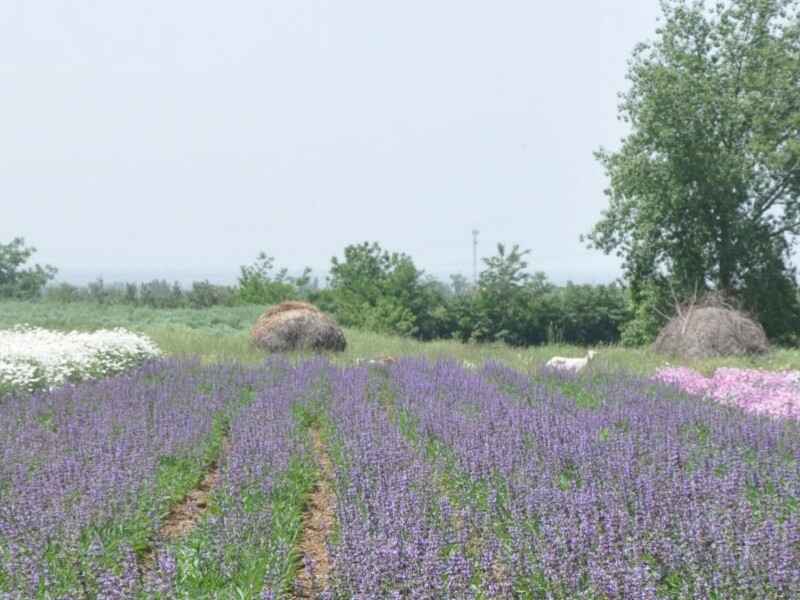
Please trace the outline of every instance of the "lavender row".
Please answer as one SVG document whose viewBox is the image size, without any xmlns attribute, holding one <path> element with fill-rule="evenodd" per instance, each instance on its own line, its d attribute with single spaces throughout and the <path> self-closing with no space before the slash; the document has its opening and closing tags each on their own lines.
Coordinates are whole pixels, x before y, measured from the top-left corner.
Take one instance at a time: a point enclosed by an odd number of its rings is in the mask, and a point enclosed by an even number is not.
<svg viewBox="0 0 800 600">
<path fill-rule="evenodd" d="M 668 389 L 623 376 L 588 383 L 584 390 L 596 399 L 592 408 L 584 408 L 557 390 L 567 382 L 536 384 L 523 375 L 496 365 L 474 375 L 453 364 L 407 360 L 390 368 L 397 406 L 418 418 L 418 430 L 452 450 L 457 470 L 489 489 L 488 501 L 472 503 L 471 510 L 492 521 L 505 550 L 502 569 L 520 596 L 568 598 L 788 598 L 800 595 L 798 496 L 800 492 L 800 438 L 795 424 L 756 418 L 710 402 L 679 395 Z"/>
<path fill-rule="evenodd" d="M 0 406 L 0 591 L 26 598 L 131 597 L 140 582 L 139 555 L 145 551 L 167 508 L 198 480 L 213 449 L 211 445 L 222 416 L 241 399 L 243 389 L 254 389 L 271 377 L 269 368 L 258 371 L 229 366 L 203 367 L 197 362 L 157 361 L 128 375 L 102 381 L 67 386 L 54 391 L 8 398 Z"/>
<path fill-rule="evenodd" d="M 459 526 L 465 516 L 440 493 L 431 466 L 414 446 L 407 441 L 376 400 L 382 381 L 375 373 L 371 377 L 365 368 L 335 371 L 331 381 L 332 395 L 329 412 L 332 425 L 328 442 L 336 467 L 338 537 L 329 549 L 333 563 L 331 585 L 323 596 L 331 598 L 476 598 L 476 583 L 483 581 L 491 588 L 489 571 L 497 549 L 486 547 L 478 557 L 469 556 L 469 526 Z"/>
<path fill-rule="evenodd" d="M 290 588 L 296 565 L 293 549 L 301 529 L 303 505 L 316 477 L 307 438 L 297 425 L 294 413 L 300 407 L 320 402 L 326 390 L 320 385 L 326 374 L 327 362 L 312 361 L 293 367 L 285 366 L 281 380 L 259 393 L 251 404 L 241 411 L 232 421 L 228 438 L 228 446 L 221 464 L 219 485 L 213 493 L 213 511 L 189 539 L 175 546 L 162 549 L 159 555 L 160 572 L 157 588 L 162 597 L 279 598 Z"/>
</svg>

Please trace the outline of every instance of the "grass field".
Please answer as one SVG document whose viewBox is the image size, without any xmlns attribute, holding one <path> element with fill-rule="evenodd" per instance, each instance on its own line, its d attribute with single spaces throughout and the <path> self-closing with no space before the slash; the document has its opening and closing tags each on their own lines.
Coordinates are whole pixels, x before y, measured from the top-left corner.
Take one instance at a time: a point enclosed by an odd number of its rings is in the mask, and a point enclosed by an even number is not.
<svg viewBox="0 0 800 600">
<path fill-rule="evenodd" d="M 248 363 L 261 362 L 265 356 L 249 344 L 248 331 L 263 308 L 259 306 L 216 307 L 207 309 L 155 309 L 115 305 L 0 302 L 0 329 L 23 323 L 52 329 L 89 331 L 101 328 L 122 327 L 150 336 L 166 354 L 174 356 L 197 356 L 207 362 L 215 362 L 236 360 Z M 344 353 L 330 357 L 338 364 L 352 364 L 359 358 L 421 356 L 434 359 L 449 357 L 481 364 L 488 360 L 499 360 L 512 367 L 527 371 L 541 366 L 552 356 L 584 356 L 586 349 L 572 346 L 552 345 L 516 349 L 502 344 L 468 344 L 447 340 L 429 342 L 348 329 L 346 333 L 348 348 Z M 601 348 L 594 368 L 601 371 L 626 371 L 647 374 L 668 362 L 689 366 L 708 374 L 721 365 L 773 370 L 800 369 L 800 350 L 778 348 L 763 357 L 707 360 L 690 362 L 671 359 L 657 355 L 645 348 L 637 349 L 610 346 Z"/>
</svg>

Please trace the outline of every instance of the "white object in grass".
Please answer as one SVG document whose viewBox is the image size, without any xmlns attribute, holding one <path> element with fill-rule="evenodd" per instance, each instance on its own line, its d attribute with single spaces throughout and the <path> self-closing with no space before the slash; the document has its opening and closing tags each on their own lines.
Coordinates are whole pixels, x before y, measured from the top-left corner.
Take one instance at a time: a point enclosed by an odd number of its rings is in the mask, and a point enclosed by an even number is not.
<svg viewBox="0 0 800 600">
<path fill-rule="evenodd" d="M 585 358 L 578 358 L 552 357 L 546 364 L 547 367 L 559 370 L 577 373 L 584 369 L 597 353 L 593 350 L 589 350 Z"/>
</svg>

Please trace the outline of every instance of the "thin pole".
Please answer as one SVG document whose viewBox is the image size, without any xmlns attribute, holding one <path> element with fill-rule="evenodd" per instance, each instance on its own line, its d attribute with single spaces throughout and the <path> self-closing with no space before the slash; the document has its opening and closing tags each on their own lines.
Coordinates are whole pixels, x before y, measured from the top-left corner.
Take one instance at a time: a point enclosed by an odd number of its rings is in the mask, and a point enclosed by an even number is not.
<svg viewBox="0 0 800 600">
<path fill-rule="evenodd" d="M 479 230 L 473 229 L 472 233 L 473 237 L 473 283 L 477 285 L 477 254 L 478 238 Z"/>
</svg>

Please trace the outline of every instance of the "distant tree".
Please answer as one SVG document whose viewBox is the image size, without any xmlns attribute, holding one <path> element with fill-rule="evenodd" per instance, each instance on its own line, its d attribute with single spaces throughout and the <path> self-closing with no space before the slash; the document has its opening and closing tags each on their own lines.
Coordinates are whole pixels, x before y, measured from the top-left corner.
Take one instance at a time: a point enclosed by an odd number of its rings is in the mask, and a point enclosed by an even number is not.
<svg viewBox="0 0 800 600">
<path fill-rule="evenodd" d="M 46 284 L 55 277 L 57 270 L 54 266 L 36 264 L 29 267 L 23 268 L 36 251 L 34 247 L 25 245 L 24 238 L 17 237 L 7 244 L 0 243 L 0 298 L 31 299 L 39 297 Z"/>
<path fill-rule="evenodd" d="M 443 300 L 437 282 L 425 277 L 424 272 L 416 268 L 411 257 L 402 253 L 390 253 L 376 243 L 365 242 L 361 244 L 347 246 L 344 251 L 344 259 L 333 257 L 329 281 L 337 318 L 343 325 L 363 328 L 375 331 L 413 336 L 424 339 L 438 336 L 441 332 L 437 308 L 441 307 Z"/>
<path fill-rule="evenodd" d="M 521 251 L 518 245 L 513 245 L 509 251 L 503 244 L 497 244 L 497 255 L 483 259 L 485 267 L 479 276 L 477 292 L 474 302 L 475 318 L 475 326 L 472 337 L 479 341 L 501 341 L 514 345 L 536 344 L 545 340 L 545 322 L 549 318 L 542 306 L 547 294 L 552 288 L 544 274 L 539 272 L 532 274 L 528 272 L 525 257 L 530 251 Z"/>
<path fill-rule="evenodd" d="M 674 310 L 674 299 L 669 289 L 668 282 L 665 277 L 655 277 L 639 286 L 631 306 L 632 318 L 621 326 L 621 343 L 626 346 L 640 346 L 652 342 L 671 314 Z"/>
<path fill-rule="evenodd" d="M 174 281 L 171 290 L 171 299 L 175 306 L 180 306 L 184 304 L 184 293 L 179 281 Z"/>
<path fill-rule="evenodd" d="M 105 285 L 104 279 L 99 276 L 96 280 L 87 284 L 87 298 L 91 301 L 103 304 L 107 304 L 110 296 L 110 290 Z"/>
<path fill-rule="evenodd" d="M 800 2 L 796 0 L 730 0 L 708 7 L 703 1 L 663 0 L 663 22 L 654 41 L 637 46 L 629 66 L 630 89 L 621 97 L 620 118 L 632 128 L 617 152 L 600 151 L 596 154 L 610 178 L 609 206 L 588 237 L 592 245 L 608 253 L 615 252 L 622 257 L 635 308 L 664 302 L 652 293 L 670 288 L 679 296 L 712 288 L 741 299 L 760 316 L 772 336 L 798 330 L 800 318 L 794 274 L 790 266 L 790 249 L 800 230 Z M 654 326 L 640 328 L 645 337 Z"/>
<path fill-rule="evenodd" d="M 215 285 L 206 280 L 193 282 L 192 287 L 186 295 L 187 302 L 190 307 L 199 309 L 222 305 L 233 305 L 238 298 L 237 292 L 232 287 L 221 285 Z"/>
<path fill-rule="evenodd" d="M 127 282 L 129 283 L 125 283 L 124 299 L 124 303 L 133 305 L 137 304 L 139 300 L 138 286 L 134 283 Z"/>
<path fill-rule="evenodd" d="M 553 291 L 555 307 L 553 325 L 562 341 L 575 344 L 590 345 L 601 343 L 611 343 L 619 341 L 622 328 L 631 318 L 628 296 L 625 290 L 615 285 L 579 285 L 569 282 L 564 286 Z"/>
<path fill-rule="evenodd" d="M 475 288 L 474 284 L 462 274 L 454 274 L 450 276 L 450 288 L 453 295 L 457 296 L 461 296 L 469 294 L 473 292 Z"/>
<path fill-rule="evenodd" d="M 155 279 L 148 282 L 141 283 L 139 287 L 138 302 L 143 305 L 158 309 L 177 308 L 184 306 L 185 303 L 184 294 L 178 282 L 171 284 L 166 280 L 162 279 Z"/>
<path fill-rule="evenodd" d="M 402 290 L 403 284 L 414 285 L 419 275 L 408 255 L 387 252 L 376 243 L 365 242 L 357 245 L 349 245 L 345 248 L 343 261 L 334 256 L 331 261 L 330 287 L 335 299 L 337 317 L 342 324 L 382 332 L 412 335 L 416 333 L 415 317 L 409 308 L 403 305 L 403 298 L 396 297 L 388 290 Z M 409 293 L 402 293 L 406 298 Z"/>
<path fill-rule="evenodd" d="M 49 302 L 66 304 L 76 302 L 80 300 L 80 294 L 81 290 L 77 286 L 64 282 L 55 285 L 47 286 L 43 291 L 43 298 Z"/>
<path fill-rule="evenodd" d="M 300 277 L 295 278 L 288 276 L 288 270 L 284 268 L 276 271 L 273 258 L 261 251 L 253 264 L 241 266 L 239 280 L 239 294 L 242 302 L 254 304 L 274 304 L 287 300 L 299 298 L 302 290 L 309 285 L 311 269 L 307 267 Z"/>
</svg>

